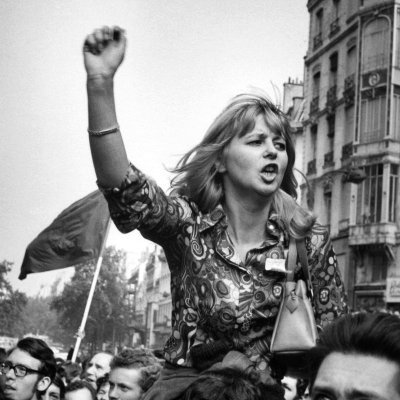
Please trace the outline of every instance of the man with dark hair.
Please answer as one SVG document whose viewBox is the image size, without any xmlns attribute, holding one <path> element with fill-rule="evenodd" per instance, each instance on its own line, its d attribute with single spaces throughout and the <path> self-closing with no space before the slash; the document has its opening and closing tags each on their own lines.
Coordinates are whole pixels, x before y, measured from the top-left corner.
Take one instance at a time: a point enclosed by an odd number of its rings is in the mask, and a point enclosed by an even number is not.
<svg viewBox="0 0 400 400">
<path fill-rule="evenodd" d="M 312 399 L 348 400 L 357 398 L 388 400 L 400 400 L 400 317 L 384 313 L 359 313 L 352 315 L 345 315 L 326 327 L 320 336 L 320 343 L 311 351 L 312 369 L 311 383 L 312 389 Z"/>
<path fill-rule="evenodd" d="M 110 370 L 110 363 L 114 355 L 104 352 L 100 352 L 95 354 L 91 359 L 88 364 L 86 369 L 83 375 L 83 379 L 90 383 L 95 390 L 97 390 L 97 386 L 96 383 L 98 379 L 106 375 Z"/>
<path fill-rule="evenodd" d="M 79 363 L 68 360 L 64 363 L 58 368 L 60 374 L 63 379 L 66 386 L 67 386 L 71 383 L 76 380 L 79 380 L 82 372 L 82 368 Z"/>
<path fill-rule="evenodd" d="M 75 380 L 68 385 L 65 391 L 65 400 L 96 400 L 96 391 L 89 382 L 82 380 Z"/>
<path fill-rule="evenodd" d="M 152 385 L 159 376 L 162 366 L 160 362 L 151 351 L 142 349 L 133 349 L 127 348 L 112 359 L 109 380 L 110 387 L 109 392 L 109 400 L 138 400 Z"/>
<path fill-rule="evenodd" d="M 273 385 L 263 384 L 260 380 L 259 374 L 255 371 L 244 371 L 239 368 L 230 367 L 226 368 L 210 369 L 203 372 L 185 391 L 179 400 L 208 400 L 212 399 L 231 400 L 284 400 L 284 389 L 277 384 Z"/>
<path fill-rule="evenodd" d="M 39 400 L 64 400 L 65 390 L 65 386 L 61 376 L 57 373 L 54 379 L 51 384 L 45 392 L 41 395 Z"/>
<path fill-rule="evenodd" d="M 18 342 L 15 348 L 10 351 L 4 361 L 0 365 L 1 381 L 5 400 L 37 400 L 37 394 L 43 393 L 47 390 L 55 376 L 56 372 L 56 363 L 53 352 L 43 340 L 35 338 L 27 337 Z"/>
</svg>

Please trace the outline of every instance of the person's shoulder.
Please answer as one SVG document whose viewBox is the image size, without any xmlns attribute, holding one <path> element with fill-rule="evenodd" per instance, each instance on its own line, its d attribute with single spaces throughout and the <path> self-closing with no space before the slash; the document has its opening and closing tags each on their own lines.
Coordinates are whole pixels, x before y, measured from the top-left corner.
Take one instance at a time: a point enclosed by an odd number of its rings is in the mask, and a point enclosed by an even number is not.
<svg viewBox="0 0 400 400">
<path fill-rule="evenodd" d="M 330 229 L 329 225 L 327 225 L 321 224 L 317 219 L 316 221 L 311 228 L 309 233 L 306 238 L 306 239 L 313 248 L 319 248 L 325 246 L 329 241 L 330 243 Z"/>
<path fill-rule="evenodd" d="M 171 192 L 168 196 L 171 201 L 178 205 L 179 209 L 180 209 L 181 217 L 185 219 L 191 217 L 193 218 L 201 213 L 197 204 L 192 200 L 185 195 L 182 195 L 175 192 Z"/>
<path fill-rule="evenodd" d="M 325 237 L 329 237 L 330 233 L 330 226 L 325 224 L 321 224 L 319 220 L 317 219 L 313 225 L 310 231 L 310 235 L 321 235 Z"/>
</svg>

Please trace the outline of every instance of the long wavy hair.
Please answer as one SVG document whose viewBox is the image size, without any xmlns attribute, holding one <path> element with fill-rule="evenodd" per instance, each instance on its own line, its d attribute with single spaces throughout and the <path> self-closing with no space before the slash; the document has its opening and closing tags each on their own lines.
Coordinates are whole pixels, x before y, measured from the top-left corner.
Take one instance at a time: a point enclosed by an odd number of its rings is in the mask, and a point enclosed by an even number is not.
<svg viewBox="0 0 400 400">
<path fill-rule="evenodd" d="M 234 137 L 241 137 L 254 129 L 256 117 L 262 114 L 270 130 L 284 138 L 288 157 L 288 164 L 279 190 L 274 194 L 272 206 L 278 216 L 278 222 L 293 236 L 297 238 L 304 237 L 315 222 L 315 218 L 307 211 L 301 208 L 296 202 L 297 194 L 296 189 L 298 184 L 293 172 L 295 160 L 295 151 L 291 136 L 291 128 L 287 117 L 263 94 L 247 94 L 236 95 L 210 126 L 202 141 L 183 156 L 172 171 L 177 174 L 171 182 L 172 193 L 186 196 L 195 202 L 201 211 L 205 213 L 210 212 L 219 204 L 224 204 L 224 191 L 222 177 L 218 170 L 226 148 Z"/>
</svg>

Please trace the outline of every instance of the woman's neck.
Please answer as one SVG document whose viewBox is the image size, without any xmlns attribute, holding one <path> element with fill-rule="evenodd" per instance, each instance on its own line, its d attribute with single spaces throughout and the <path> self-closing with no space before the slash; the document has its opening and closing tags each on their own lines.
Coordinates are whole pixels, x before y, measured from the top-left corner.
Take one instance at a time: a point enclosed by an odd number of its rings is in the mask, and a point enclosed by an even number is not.
<svg viewBox="0 0 400 400">
<path fill-rule="evenodd" d="M 255 204 L 252 202 L 241 201 L 231 197 L 227 199 L 224 205 L 224 210 L 227 216 L 228 222 L 228 233 L 236 245 L 251 245 L 253 246 L 261 244 L 265 238 L 265 226 L 268 219 L 272 200 L 272 198 L 261 204 Z"/>
</svg>

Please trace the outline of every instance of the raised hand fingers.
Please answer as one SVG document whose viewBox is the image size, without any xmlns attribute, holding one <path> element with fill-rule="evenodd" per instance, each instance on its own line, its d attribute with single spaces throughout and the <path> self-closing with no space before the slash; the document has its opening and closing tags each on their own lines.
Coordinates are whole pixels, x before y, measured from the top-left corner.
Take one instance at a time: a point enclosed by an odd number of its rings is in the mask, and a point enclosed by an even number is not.
<svg viewBox="0 0 400 400">
<path fill-rule="evenodd" d="M 119 43 L 122 39 L 125 40 L 124 31 L 120 28 L 116 26 L 112 27 L 104 26 L 102 28 L 94 30 L 93 33 L 89 34 L 86 38 L 84 42 L 83 50 L 89 52 L 93 54 L 100 54 L 104 48 L 108 46 L 110 43 L 114 42 L 115 44 Z"/>
</svg>

